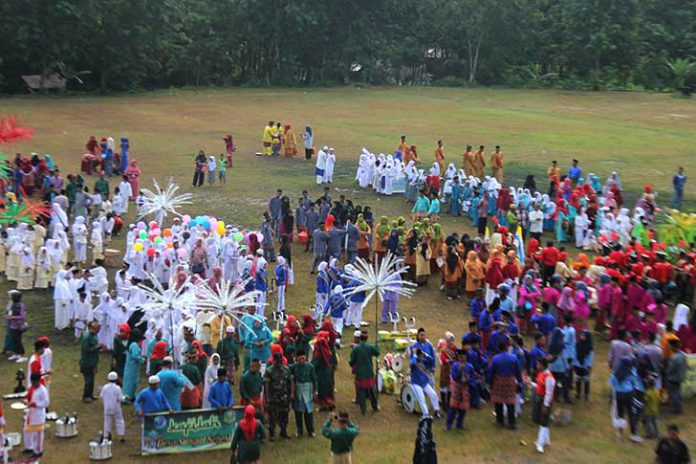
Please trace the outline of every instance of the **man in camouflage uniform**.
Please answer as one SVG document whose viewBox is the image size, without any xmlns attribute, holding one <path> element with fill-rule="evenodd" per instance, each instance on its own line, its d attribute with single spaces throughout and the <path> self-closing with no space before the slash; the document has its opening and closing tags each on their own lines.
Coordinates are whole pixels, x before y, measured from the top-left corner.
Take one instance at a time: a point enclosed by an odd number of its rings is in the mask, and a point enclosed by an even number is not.
<svg viewBox="0 0 696 464">
<path fill-rule="evenodd" d="M 291 400 L 294 395 L 294 382 L 290 368 L 284 364 L 284 360 L 282 349 L 279 345 L 272 345 L 272 354 L 273 362 L 267 366 L 264 376 L 264 394 L 265 408 L 269 416 L 268 420 L 269 440 L 274 442 L 275 436 L 275 428 L 277 424 L 280 428 L 280 437 L 288 439 L 290 438 L 287 432 L 288 419 Z"/>
</svg>

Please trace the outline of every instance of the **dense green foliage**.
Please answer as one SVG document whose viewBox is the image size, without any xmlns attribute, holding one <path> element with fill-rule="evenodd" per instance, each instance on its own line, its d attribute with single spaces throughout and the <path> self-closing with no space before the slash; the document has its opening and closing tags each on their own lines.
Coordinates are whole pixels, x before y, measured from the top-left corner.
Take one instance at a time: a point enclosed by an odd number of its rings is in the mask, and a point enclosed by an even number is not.
<svg viewBox="0 0 696 464">
<path fill-rule="evenodd" d="M 19 76 L 60 71 L 69 78 L 78 76 L 85 84 L 70 78 L 70 88 L 113 90 L 192 85 L 291 85 L 360 83 L 464 85 L 468 83 L 581 88 L 672 88 L 694 83 L 696 48 L 696 0 L 53 0 L 7 0 L 0 3 L 0 91 L 19 91 L 24 87 Z"/>
</svg>

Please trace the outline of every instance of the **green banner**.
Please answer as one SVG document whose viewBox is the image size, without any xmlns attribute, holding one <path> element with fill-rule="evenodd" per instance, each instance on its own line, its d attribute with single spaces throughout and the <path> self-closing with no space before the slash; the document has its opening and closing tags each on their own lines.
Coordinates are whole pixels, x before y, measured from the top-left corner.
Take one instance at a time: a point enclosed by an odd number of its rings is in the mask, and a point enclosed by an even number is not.
<svg viewBox="0 0 696 464">
<path fill-rule="evenodd" d="M 142 432 L 141 455 L 168 454 L 225 449 L 230 449 L 232 436 L 238 420 L 243 416 L 243 407 L 234 407 L 223 410 L 197 410 L 183 411 L 170 414 L 164 413 L 145 415 L 142 424 Z"/>
</svg>

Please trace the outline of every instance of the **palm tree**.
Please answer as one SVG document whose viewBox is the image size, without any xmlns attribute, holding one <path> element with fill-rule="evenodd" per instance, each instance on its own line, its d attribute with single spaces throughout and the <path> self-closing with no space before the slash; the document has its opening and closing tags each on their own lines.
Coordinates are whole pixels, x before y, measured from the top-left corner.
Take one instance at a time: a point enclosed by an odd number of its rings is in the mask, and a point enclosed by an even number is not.
<svg viewBox="0 0 696 464">
<path fill-rule="evenodd" d="M 694 70 L 696 64 L 687 58 L 666 59 L 666 65 L 674 75 L 676 82 L 675 90 L 680 90 L 684 88 L 687 80 L 691 75 Z"/>
</svg>

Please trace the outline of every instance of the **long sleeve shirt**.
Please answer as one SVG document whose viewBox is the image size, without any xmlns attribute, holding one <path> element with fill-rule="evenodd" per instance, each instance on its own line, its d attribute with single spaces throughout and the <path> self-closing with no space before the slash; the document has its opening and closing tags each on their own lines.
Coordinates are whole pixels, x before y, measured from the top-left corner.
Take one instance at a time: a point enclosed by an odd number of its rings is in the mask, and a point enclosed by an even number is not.
<svg viewBox="0 0 696 464">
<path fill-rule="evenodd" d="M 212 408 L 226 408 L 234 405 L 233 393 L 229 383 L 226 381 L 222 382 L 217 380 L 210 388 L 208 395 L 208 400 Z"/>
<path fill-rule="evenodd" d="M 491 384 L 496 376 L 505 377 L 509 377 L 514 376 L 521 385 L 522 381 L 521 370 L 517 359 L 513 354 L 505 352 L 494 355 L 488 371 L 488 380 Z"/>
<path fill-rule="evenodd" d="M 137 413 L 149 414 L 168 411 L 171 408 L 169 403 L 163 392 L 159 389 L 154 390 L 151 388 L 147 387 L 139 393 L 135 401 L 135 409 Z"/>
<path fill-rule="evenodd" d="M 326 420 L 322 427 L 322 435 L 331 440 L 331 452 L 335 454 L 344 454 L 352 451 L 352 443 L 359 433 L 359 427 L 349 420 L 346 427 L 342 427 L 332 428 L 332 420 Z"/>
</svg>

